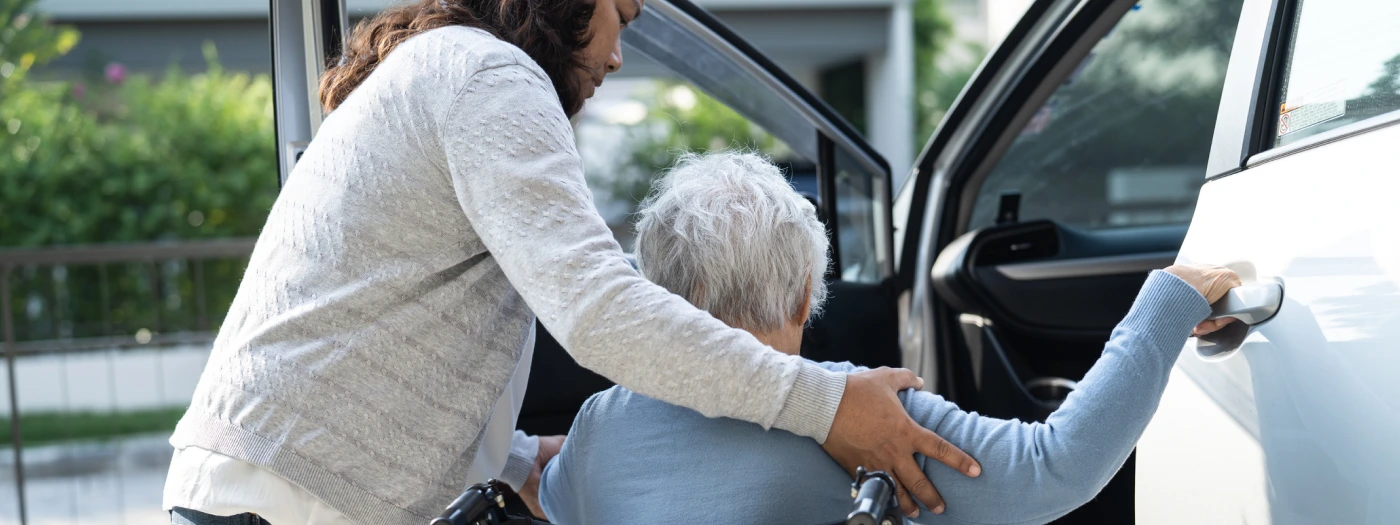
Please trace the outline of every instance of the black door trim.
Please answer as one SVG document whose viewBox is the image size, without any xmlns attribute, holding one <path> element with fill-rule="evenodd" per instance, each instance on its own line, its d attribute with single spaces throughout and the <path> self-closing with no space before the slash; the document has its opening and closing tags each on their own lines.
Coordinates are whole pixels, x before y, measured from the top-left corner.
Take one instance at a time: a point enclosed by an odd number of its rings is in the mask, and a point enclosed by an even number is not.
<svg viewBox="0 0 1400 525">
<path fill-rule="evenodd" d="M 1277 88 L 1283 72 L 1279 60 L 1286 56 L 1292 8 L 1298 2 L 1286 0 L 1244 0 L 1228 66 L 1205 175 L 1208 181 L 1244 170 L 1249 157 L 1270 147 L 1277 113 Z"/>
</svg>

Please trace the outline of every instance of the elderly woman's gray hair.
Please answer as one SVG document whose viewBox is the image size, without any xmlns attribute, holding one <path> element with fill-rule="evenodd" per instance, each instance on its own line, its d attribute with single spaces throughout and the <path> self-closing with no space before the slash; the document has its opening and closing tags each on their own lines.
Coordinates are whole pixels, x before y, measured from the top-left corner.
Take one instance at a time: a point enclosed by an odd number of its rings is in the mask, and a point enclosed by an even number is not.
<svg viewBox="0 0 1400 525">
<path fill-rule="evenodd" d="M 818 315 L 828 293 L 823 278 L 829 263 L 827 236 L 812 204 L 793 190 L 776 165 L 752 153 L 723 152 L 702 155 L 686 154 L 654 185 L 652 192 L 642 204 L 635 248 L 640 271 L 646 278 L 676 294 L 728 324 L 760 333 L 781 329 L 798 318 L 805 299 L 810 298 L 810 316 Z"/>
</svg>

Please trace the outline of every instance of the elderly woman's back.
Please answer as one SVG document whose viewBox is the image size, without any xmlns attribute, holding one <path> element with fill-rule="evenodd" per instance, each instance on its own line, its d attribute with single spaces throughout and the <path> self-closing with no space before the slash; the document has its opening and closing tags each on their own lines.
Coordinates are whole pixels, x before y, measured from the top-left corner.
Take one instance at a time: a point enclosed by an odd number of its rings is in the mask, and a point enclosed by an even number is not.
<svg viewBox="0 0 1400 525">
<path fill-rule="evenodd" d="M 540 502 L 555 523 L 833 523 L 850 511 L 850 477 L 813 441 L 737 420 L 715 419 L 617 387 L 592 397 L 581 409 L 562 451 L 543 471 Z M 1059 517 L 1092 498 L 1123 464 L 1155 409 L 1171 367 L 1193 327 L 1210 313 L 1206 300 L 1190 284 L 1160 270 L 1149 277 L 1135 305 L 1107 342 L 1103 356 L 1061 407 L 1043 424 L 1001 420 L 965 413 L 949 402 L 927 392 L 904 392 L 900 396 L 912 418 L 978 459 L 983 475 L 973 479 L 921 457 L 921 466 L 949 503 L 945 514 L 925 514 L 920 521 L 959 523 L 1041 523 Z M 638 264 L 645 276 L 731 325 L 742 328 L 779 351 L 798 354 L 802 328 L 810 312 L 819 310 L 827 290 L 821 280 L 828 264 L 826 237 L 811 205 L 792 190 L 775 166 L 754 155 L 726 153 L 686 157 L 662 179 L 643 207 L 637 244 Z M 855 371 L 850 363 L 820 363 L 831 371 Z"/>
</svg>

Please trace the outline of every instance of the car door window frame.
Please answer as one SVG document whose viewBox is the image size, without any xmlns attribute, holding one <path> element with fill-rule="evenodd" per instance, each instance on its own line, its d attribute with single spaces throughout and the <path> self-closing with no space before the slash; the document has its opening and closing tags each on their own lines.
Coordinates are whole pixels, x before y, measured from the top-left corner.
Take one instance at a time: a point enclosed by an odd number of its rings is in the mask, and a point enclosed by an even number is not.
<svg viewBox="0 0 1400 525">
<path fill-rule="evenodd" d="M 919 227 L 904 234 L 903 260 L 916 263 L 900 273 L 912 287 L 907 323 L 901 336 L 905 365 L 930 381 L 925 387 L 945 395 L 955 390 L 956 371 L 947 360 L 956 341 L 954 313 L 933 293 L 929 273 L 936 255 L 959 234 L 959 216 L 965 207 L 948 197 L 962 195 L 970 178 L 992 153 L 999 138 L 1010 129 L 1019 130 L 1035 113 L 1022 107 L 1041 104 L 1054 90 L 1042 90 L 1038 87 L 1053 75 L 1068 75 L 1060 66 L 1065 60 L 1077 64 L 1104 33 L 1085 40 L 1084 35 L 1107 16 L 1115 21 L 1136 4 L 1136 0 L 1036 0 L 996 50 L 991 53 L 955 103 L 921 155 L 912 187 L 914 203 L 923 202 L 923 207 L 913 206 L 908 224 Z"/>
<path fill-rule="evenodd" d="M 317 95 L 319 78 L 326 68 L 325 57 L 338 56 L 345 45 L 349 31 L 348 12 L 345 0 L 269 0 L 269 31 L 273 84 L 274 140 L 277 145 L 278 179 L 279 188 L 285 183 L 294 165 L 316 132 L 324 116 Z"/>
<path fill-rule="evenodd" d="M 1019 100 L 1014 115 L 1006 124 L 966 180 L 958 198 L 959 202 L 955 230 L 960 233 L 968 230 L 980 188 L 1013 144 L 1023 128 L 1049 99 L 1060 89 L 1062 81 L 1073 73 L 1104 37 L 1132 9 L 1136 2 L 1121 1 L 1109 3 L 1099 15 L 1087 22 L 1087 27 L 1075 37 L 1068 47 L 1048 64 L 1048 70 L 1037 84 L 1032 85 L 1029 95 Z"/>
<path fill-rule="evenodd" d="M 1244 0 L 1228 65 L 1206 170 L 1206 180 L 1212 180 L 1239 172 L 1246 167 L 1251 156 L 1265 148 L 1272 139 L 1273 122 L 1262 110 L 1266 106 L 1272 106 L 1277 76 L 1276 65 L 1287 41 L 1286 23 L 1291 16 L 1288 0 Z"/>
</svg>

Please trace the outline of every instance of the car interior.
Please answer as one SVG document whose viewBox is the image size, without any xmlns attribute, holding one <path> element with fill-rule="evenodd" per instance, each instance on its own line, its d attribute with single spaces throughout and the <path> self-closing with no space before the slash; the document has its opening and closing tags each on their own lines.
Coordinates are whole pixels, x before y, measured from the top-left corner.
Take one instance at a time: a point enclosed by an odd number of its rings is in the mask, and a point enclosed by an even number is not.
<svg viewBox="0 0 1400 525">
<path fill-rule="evenodd" d="M 1043 421 L 1095 363 L 1113 327 L 1126 314 L 1149 271 L 1172 264 L 1186 234 L 1197 192 L 1203 182 L 1212 129 L 1240 2 L 1146 1 L 1140 2 L 1087 2 L 1075 13 L 1058 14 L 1054 2 L 1037 2 L 1043 22 L 1059 24 L 1060 30 L 1036 45 L 1042 55 L 1021 63 L 1022 77 L 1008 83 L 1004 101 L 979 134 L 965 142 L 962 163 L 948 169 L 948 194 L 943 200 L 931 272 L 940 391 L 967 409 L 998 417 Z M 1133 519 L 1133 461 L 1132 457 L 1096 499 L 1057 522 L 1061 523 L 1125 522 Z M 1193 67 L 1208 80 L 1193 84 L 1171 83 L 1133 72 L 1133 63 L 1147 62 L 1189 70 L 1192 66 L 1171 63 L 1170 54 L 1187 51 L 1209 58 Z M 1155 24 L 1195 28 L 1191 33 L 1168 38 L 1154 32 Z M 1035 39 L 1032 17 L 1029 13 L 1013 37 Z"/>
</svg>

